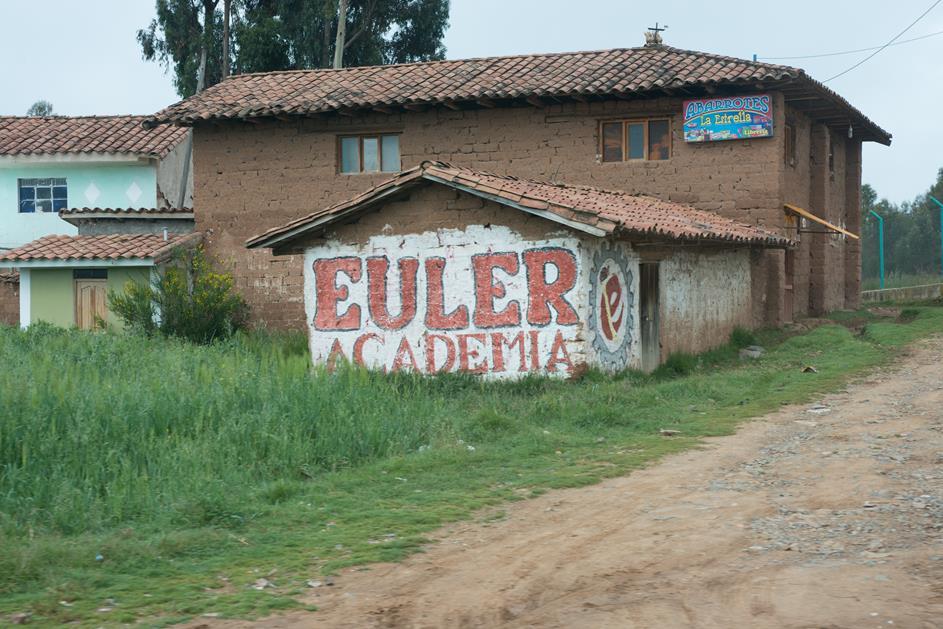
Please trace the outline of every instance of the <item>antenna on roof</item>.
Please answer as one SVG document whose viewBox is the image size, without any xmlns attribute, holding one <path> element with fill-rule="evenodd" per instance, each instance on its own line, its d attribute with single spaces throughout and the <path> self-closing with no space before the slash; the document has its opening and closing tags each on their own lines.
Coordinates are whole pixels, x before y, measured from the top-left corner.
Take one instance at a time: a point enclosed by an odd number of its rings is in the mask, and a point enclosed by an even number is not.
<svg viewBox="0 0 943 629">
<path fill-rule="evenodd" d="M 645 34 L 645 47 L 650 47 L 659 46 L 663 44 L 661 33 L 669 28 L 668 25 L 660 26 L 657 21 L 655 27 L 649 27 L 649 30 Z"/>
</svg>

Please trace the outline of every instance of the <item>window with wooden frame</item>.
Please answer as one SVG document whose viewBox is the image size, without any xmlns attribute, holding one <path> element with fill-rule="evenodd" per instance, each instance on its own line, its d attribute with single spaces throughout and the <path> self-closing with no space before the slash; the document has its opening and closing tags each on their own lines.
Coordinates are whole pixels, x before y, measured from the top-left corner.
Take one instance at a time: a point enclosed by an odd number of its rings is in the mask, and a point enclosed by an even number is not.
<svg viewBox="0 0 943 629">
<path fill-rule="evenodd" d="M 671 152 L 671 137 L 670 120 L 666 118 L 655 118 L 651 119 L 638 119 L 615 121 L 604 121 L 600 123 L 600 138 L 602 162 L 615 162 L 645 160 L 659 161 L 669 159 Z"/>
<path fill-rule="evenodd" d="M 365 134 L 352 136 L 342 136 L 338 138 L 338 169 L 341 174 L 375 173 L 384 172 L 397 172 L 401 170 L 399 139 L 399 134 Z"/>
<path fill-rule="evenodd" d="M 788 122 L 785 127 L 784 138 L 785 143 L 784 154 L 785 163 L 790 166 L 795 167 L 797 160 L 797 133 L 796 126 Z"/>
</svg>

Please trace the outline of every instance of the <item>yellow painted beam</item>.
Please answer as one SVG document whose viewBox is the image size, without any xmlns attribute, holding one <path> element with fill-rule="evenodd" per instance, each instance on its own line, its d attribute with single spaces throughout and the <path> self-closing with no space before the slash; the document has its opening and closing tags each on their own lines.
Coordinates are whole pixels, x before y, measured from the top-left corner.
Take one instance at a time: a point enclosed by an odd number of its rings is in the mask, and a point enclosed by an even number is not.
<svg viewBox="0 0 943 629">
<path fill-rule="evenodd" d="M 789 204 L 784 204 L 785 209 L 814 222 L 819 224 L 832 231 L 843 234 L 853 239 L 860 240 L 859 236 L 843 228 L 830 223 L 806 210 L 797 206 Z"/>
</svg>

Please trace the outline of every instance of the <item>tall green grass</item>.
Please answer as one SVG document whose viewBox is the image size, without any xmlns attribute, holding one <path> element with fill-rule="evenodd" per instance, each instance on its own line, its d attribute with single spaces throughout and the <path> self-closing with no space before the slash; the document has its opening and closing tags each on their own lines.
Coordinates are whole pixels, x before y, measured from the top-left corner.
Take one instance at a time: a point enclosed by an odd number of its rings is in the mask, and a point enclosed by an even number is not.
<svg viewBox="0 0 943 629">
<path fill-rule="evenodd" d="M 238 342 L 207 347 L 139 337 L 84 333 L 34 326 L 27 333 L 8 328 L 0 331 L 0 471 L 0 528 L 10 532 L 28 527 L 68 534 L 96 530 L 141 520 L 156 524 L 198 525 L 235 523 L 252 516 L 241 509 L 253 488 L 265 480 L 310 478 L 320 472 L 354 466 L 370 460 L 408 453 L 449 433 L 448 415 L 440 412 L 446 396 L 429 392 L 417 377 L 386 378 L 357 369 L 311 376 L 305 354 L 287 355 L 271 347 L 248 347 Z"/>
</svg>

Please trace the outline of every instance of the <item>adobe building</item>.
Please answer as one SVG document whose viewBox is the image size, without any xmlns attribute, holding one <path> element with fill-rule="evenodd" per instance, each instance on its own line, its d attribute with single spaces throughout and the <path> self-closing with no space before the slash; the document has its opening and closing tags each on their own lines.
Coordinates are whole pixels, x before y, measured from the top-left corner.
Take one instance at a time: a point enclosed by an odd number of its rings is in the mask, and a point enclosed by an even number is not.
<svg viewBox="0 0 943 629">
<path fill-rule="evenodd" d="M 209 250 L 233 269 L 238 287 L 252 307 L 255 318 L 272 327 L 304 328 L 304 255 L 274 256 L 264 248 L 246 249 L 246 238 L 348 200 L 429 159 L 503 176 L 644 195 L 722 216 L 778 235 L 796 244 L 787 248 L 750 247 L 750 325 L 778 325 L 796 317 L 857 306 L 860 292 L 859 201 L 862 141 L 890 144 L 890 135 L 839 96 L 799 69 L 655 45 L 636 48 L 559 54 L 529 55 L 328 70 L 277 72 L 234 76 L 155 115 L 147 124 L 176 124 L 193 128 L 196 229 L 209 232 Z"/>
<path fill-rule="evenodd" d="M 794 244 L 783 236 L 684 205 L 643 196 L 501 176 L 438 162 L 425 162 L 350 200 L 308 215 L 250 240 L 249 248 L 271 248 L 275 254 L 304 256 L 304 296 L 313 361 L 333 368 L 340 359 L 383 371 L 410 370 L 426 374 L 461 371 L 508 379 L 532 372 L 567 377 L 586 365 L 613 372 L 628 368 L 652 370 L 671 352 L 701 352 L 728 338 L 734 327 L 752 324 L 751 249 L 784 248 Z"/>
</svg>

